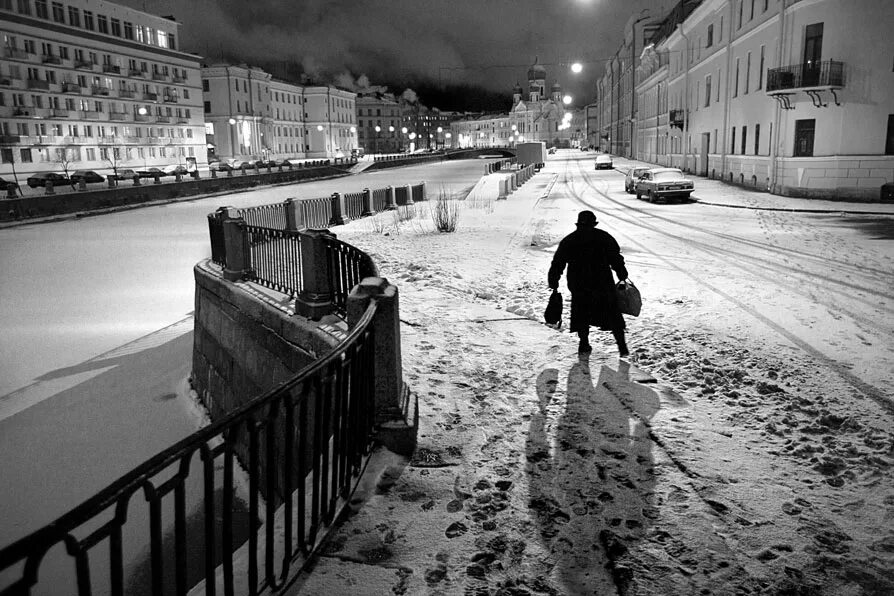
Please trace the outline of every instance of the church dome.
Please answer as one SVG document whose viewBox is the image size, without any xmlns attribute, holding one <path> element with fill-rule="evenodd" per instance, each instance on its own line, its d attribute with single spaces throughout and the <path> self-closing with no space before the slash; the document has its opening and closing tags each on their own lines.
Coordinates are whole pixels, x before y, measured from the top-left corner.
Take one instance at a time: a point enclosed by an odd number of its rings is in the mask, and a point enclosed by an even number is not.
<svg viewBox="0 0 894 596">
<path fill-rule="evenodd" d="M 543 66 L 538 63 L 537 58 L 535 58 L 535 62 L 528 70 L 528 80 L 545 79 L 546 77 L 546 70 Z"/>
<path fill-rule="evenodd" d="M 557 82 L 552 85 L 551 90 L 555 92 L 559 92 L 561 91 L 561 87 L 559 83 L 558 84 Z"/>
<path fill-rule="evenodd" d="M 513 89 L 513 93 L 516 94 L 522 94 L 523 92 L 523 90 L 521 86 L 516 82 L 516 84 Z"/>
</svg>

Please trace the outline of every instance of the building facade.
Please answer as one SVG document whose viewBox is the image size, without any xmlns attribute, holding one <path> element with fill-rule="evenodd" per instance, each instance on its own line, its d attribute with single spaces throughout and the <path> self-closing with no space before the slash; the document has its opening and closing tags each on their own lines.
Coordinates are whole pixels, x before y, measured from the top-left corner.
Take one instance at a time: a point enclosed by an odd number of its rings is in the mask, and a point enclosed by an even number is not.
<svg viewBox="0 0 894 596">
<path fill-rule="evenodd" d="M 358 142 L 365 152 L 370 154 L 387 153 L 397 153 L 405 150 L 405 144 L 406 134 L 401 132 L 403 125 L 402 107 L 391 93 L 360 93 L 356 99 Z"/>
<path fill-rule="evenodd" d="M 223 160 L 326 158 L 348 156 L 357 145 L 357 131 L 355 121 L 354 93 L 328 86 L 306 86 L 275 79 L 260 68 L 246 65 L 216 64 L 201 69 L 206 138 L 209 158 Z"/>
<path fill-rule="evenodd" d="M 637 159 L 683 168 L 695 173 L 784 195 L 846 199 L 879 200 L 881 185 L 894 182 L 894 79 L 891 75 L 891 56 L 876 49 L 890 46 L 888 24 L 894 21 L 894 3 L 878 0 L 705 0 L 674 28 L 667 28 L 643 54 L 638 70 Z"/>
<path fill-rule="evenodd" d="M 193 168 L 207 163 L 203 130 L 199 58 L 179 50 L 181 26 L 172 19 L 156 16 L 101 0 L 69 0 L 62 2 L 39 0 L 0 1 L 0 34 L 3 44 L 0 60 L 0 177 L 22 180 L 33 172 L 62 172 L 83 169 L 108 173 L 118 168 L 136 169 L 180 164 Z"/>
</svg>

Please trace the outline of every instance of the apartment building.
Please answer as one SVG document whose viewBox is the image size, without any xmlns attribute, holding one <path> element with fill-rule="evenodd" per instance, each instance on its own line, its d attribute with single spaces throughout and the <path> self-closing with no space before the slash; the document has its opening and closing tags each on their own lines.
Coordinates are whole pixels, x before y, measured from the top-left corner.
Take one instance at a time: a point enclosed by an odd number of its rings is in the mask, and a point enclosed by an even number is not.
<svg viewBox="0 0 894 596">
<path fill-rule="evenodd" d="M 207 162 L 203 129 L 199 59 L 178 49 L 181 38 L 180 25 L 171 18 L 157 16 L 101 0 L 0 0 L 0 35 L 3 44 L 0 59 L 0 176 L 20 180 L 35 172 L 87 169 L 108 173 L 117 167 L 138 169 L 178 164 L 199 168 Z"/>
<path fill-rule="evenodd" d="M 394 153 L 404 151 L 408 133 L 403 131 L 402 107 L 391 93 L 360 93 L 356 98 L 358 140 L 359 146 L 363 148 L 366 153 Z"/>
<path fill-rule="evenodd" d="M 352 150 L 358 148 L 356 116 L 356 93 L 329 86 L 305 86 L 302 91 L 302 98 L 306 128 L 306 156 L 312 158 L 349 157 Z"/>
<path fill-rule="evenodd" d="M 785 195 L 827 198 L 878 200 L 882 185 L 894 181 L 894 77 L 891 66 L 892 54 L 878 49 L 891 47 L 889 23 L 894 22 L 894 3 L 884 0 L 705 0 L 683 21 L 665 31 L 644 54 L 636 77 L 640 111 L 637 115 L 638 158 L 658 164 L 677 166 L 699 174 Z"/>
</svg>

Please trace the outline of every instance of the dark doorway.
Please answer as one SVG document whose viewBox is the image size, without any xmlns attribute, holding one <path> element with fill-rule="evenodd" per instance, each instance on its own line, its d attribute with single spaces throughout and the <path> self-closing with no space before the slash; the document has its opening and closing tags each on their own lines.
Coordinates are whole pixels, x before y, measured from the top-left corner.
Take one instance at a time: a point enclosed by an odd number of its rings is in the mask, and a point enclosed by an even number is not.
<svg viewBox="0 0 894 596">
<path fill-rule="evenodd" d="M 885 150 L 885 155 L 894 155 L 894 114 L 890 114 L 888 117 Z"/>
<path fill-rule="evenodd" d="M 795 138 L 794 157 L 806 157 L 813 156 L 813 150 L 815 131 L 815 119 L 795 120 Z"/>
<path fill-rule="evenodd" d="M 803 58 L 802 67 L 802 86 L 814 86 L 819 83 L 820 73 L 820 66 L 822 51 L 823 27 L 823 23 L 817 23 L 806 26 Z"/>
</svg>

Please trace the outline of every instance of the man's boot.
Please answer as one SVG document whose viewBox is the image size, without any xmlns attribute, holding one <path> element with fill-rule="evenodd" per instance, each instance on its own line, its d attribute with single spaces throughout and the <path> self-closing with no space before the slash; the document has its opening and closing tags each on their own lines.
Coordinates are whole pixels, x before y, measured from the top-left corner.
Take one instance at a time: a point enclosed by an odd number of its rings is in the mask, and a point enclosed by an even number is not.
<svg viewBox="0 0 894 596">
<path fill-rule="evenodd" d="M 619 357 L 625 357 L 629 356 L 628 348 L 626 342 L 625 333 L 623 330 L 613 331 L 614 337 L 618 346 L 619 352 Z"/>
<path fill-rule="evenodd" d="M 588 340 L 588 332 L 582 331 L 578 333 L 580 339 L 578 351 L 579 354 L 588 354 L 593 350 Z"/>
</svg>

